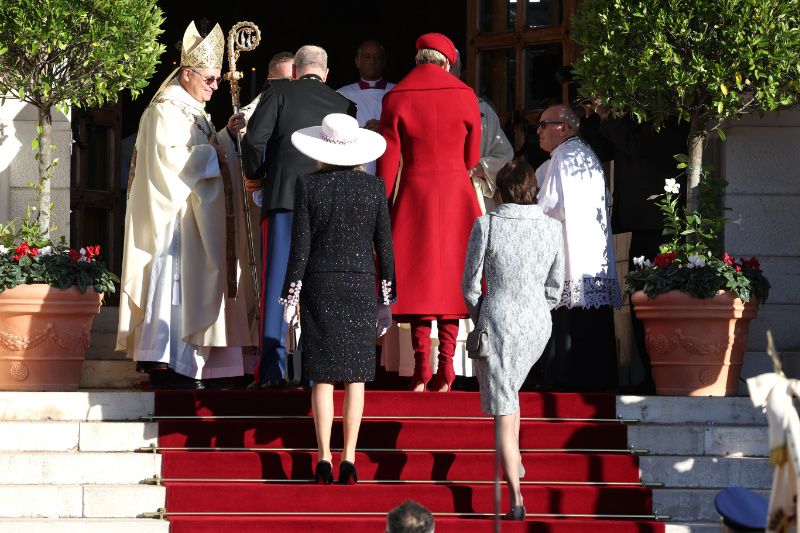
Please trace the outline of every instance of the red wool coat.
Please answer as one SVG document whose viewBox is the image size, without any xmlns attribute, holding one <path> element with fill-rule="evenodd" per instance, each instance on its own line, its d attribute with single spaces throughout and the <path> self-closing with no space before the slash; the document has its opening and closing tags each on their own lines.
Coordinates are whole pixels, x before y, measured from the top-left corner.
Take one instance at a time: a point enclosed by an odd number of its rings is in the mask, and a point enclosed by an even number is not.
<svg viewBox="0 0 800 533">
<path fill-rule="evenodd" d="M 381 117 L 381 132 L 387 142 L 386 152 L 377 162 L 377 174 L 385 181 L 388 198 L 398 189 L 390 210 L 395 258 L 398 300 L 392 309 L 395 315 L 437 316 L 444 318 L 462 318 L 468 316 L 460 287 L 469 235 L 480 210 L 468 172 L 479 161 L 481 125 L 477 99 L 471 88 L 436 65 L 426 64 L 417 67 L 384 96 Z M 402 172 L 398 177 L 402 155 Z"/>
</svg>

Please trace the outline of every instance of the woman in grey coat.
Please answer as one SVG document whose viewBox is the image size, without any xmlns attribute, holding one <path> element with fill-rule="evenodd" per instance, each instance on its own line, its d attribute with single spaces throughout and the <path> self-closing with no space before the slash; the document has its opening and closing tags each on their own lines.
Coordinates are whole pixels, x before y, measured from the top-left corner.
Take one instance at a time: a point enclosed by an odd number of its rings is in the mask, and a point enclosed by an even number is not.
<svg viewBox="0 0 800 533">
<path fill-rule="evenodd" d="M 536 202 L 537 191 L 534 170 L 525 161 L 512 161 L 497 174 L 497 186 L 503 203 L 496 210 L 477 219 L 470 235 L 462 284 L 462 290 L 471 317 L 476 327 L 485 329 L 489 337 L 489 358 L 473 360 L 479 381 L 482 411 L 493 416 L 500 435 L 499 445 L 509 489 L 512 508 L 506 519 L 522 520 L 525 515 L 519 481 L 522 466 L 519 445 L 520 412 L 518 393 L 530 369 L 541 355 L 551 334 L 551 310 L 559 303 L 563 286 L 564 272 L 563 239 L 560 223 L 544 214 Z M 486 295 L 482 291 L 482 277 L 486 282 Z"/>
</svg>

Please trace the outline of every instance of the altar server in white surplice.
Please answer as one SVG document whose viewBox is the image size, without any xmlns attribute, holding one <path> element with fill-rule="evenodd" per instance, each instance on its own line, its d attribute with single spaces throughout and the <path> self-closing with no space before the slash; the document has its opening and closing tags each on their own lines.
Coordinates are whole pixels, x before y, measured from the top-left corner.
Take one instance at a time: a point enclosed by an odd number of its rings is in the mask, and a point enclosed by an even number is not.
<svg viewBox="0 0 800 533">
<path fill-rule="evenodd" d="M 546 356 L 545 384 L 554 389 L 587 391 L 614 390 L 617 385 L 617 365 L 613 318 L 613 308 L 622 306 L 622 296 L 617 278 L 608 212 L 608 191 L 601 165 L 591 148 L 578 137 L 579 120 L 569 106 L 557 105 L 543 110 L 537 129 L 541 149 L 550 153 L 551 158 L 537 169 L 538 205 L 551 217 L 561 222 L 564 241 L 565 259 L 565 280 L 559 308 L 553 312 L 553 332 Z"/>
<path fill-rule="evenodd" d="M 128 207 L 126 217 L 121 299 L 117 347 L 137 361 L 137 368 L 150 374 L 152 388 L 203 388 L 203 381 L 243 375 L 242 346 L 257 345 L 257 338 L 251 335 L 251 324 L 257 317 L 257 306 L 248 259 L 245 220 L 241 207 L 242 190 L 234 139 L 245 123 L 242 114 L 233 115 L 225 128 L 216 132 L 203 106 L 219 87 L 225 38 L 218 24 L 205 39 L 191 22 L 182 41 L 181 64 L 160 89 L 142 115 L 130 175 Z"/>
<path fill-rule="evenodd" d="M 383 96 L 396 84 L 387 82 L 383 77 L 386 60 L 385 51 L 381 43 L 372 39 L 364 42 L 358 47 L 355 58 L 355 64 L 360 76 L 358 82 L 338 88 L 338 92 L 356 104 L 357 108 L 357 118 L 359 126 L 377 132 L 381 113 Z M 371 161 L 364 165 L 366 173 L 374 175 L 376 168 L 375 162 Z"/>
</svg>

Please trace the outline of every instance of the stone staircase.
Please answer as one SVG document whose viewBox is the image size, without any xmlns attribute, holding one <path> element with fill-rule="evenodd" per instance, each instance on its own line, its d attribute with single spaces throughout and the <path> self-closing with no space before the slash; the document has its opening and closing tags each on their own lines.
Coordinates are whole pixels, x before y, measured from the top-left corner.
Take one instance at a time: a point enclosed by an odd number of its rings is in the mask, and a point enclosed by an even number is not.
<svg viewBox="0 0 800 533">
<path fill-rule="evenodd" d="M 627 419 L 636 419 L 642 422 L 628 428 L 628 446 L 649 450 L 648 454 L 639 458 L 642 481 L 663 483 L 663 488 L 653 489 L 653 507 L 655 512 L 672 516 L 668 532 L 715 533 L 720 532 L 719 517 L 714 508 L 714 497 L 720 489 L 732 486 L 742 486 L 768 495 L 772 480 L 772 472 L 768 459 L 767 424 L 765 415 L 755 408 L 747 397 L 716 398 L 712 397 L 653 397 L 621 396 L 617 399 L 617 415 Z"/>
<path fill-rule="evenodd" d="M 165 506 L 165 487 L 142 484 L 144 480 L 161 473 L 161 454 L 133 452 L 156 442 L 156 423 L 139 422 L 141 417 L 154 412 L 153 393 L 125 391 L 92 391 L 72 393 L 22 393 L 0 392 L 0 472 L 4 473 L 0 487 L 0 533 L 48 532 L 168 533 L 169 522 L 136 517 Z M 628 427 L 628 446 L 650 451 L 639 459 L 642 481 L 664 484 L 653 490 L 653 511 L 673 517 L 666 527 L 668 533 L 718 533 L 719 521 L 712 500 L 720 488 L 737 485 L 768 493 L 772 475 L 768 462 L 766 421 L 764 415 L 752 407 L 748 398 L 683 398 L 620 396 L 617 400 L 617 416 L 641 422 Z"/>
<path fill-rule="evenodd" d="M 0 470 L 2 477 L 0 488 L 0 533 L 96 533 L 168 533 L 169 523 L 162 521 L 136 518 L 140 513 L 164 506 L 165 492 L 163 487 L 144 485 L 141 481 L 161 471 L 161 457 L 156 454 L 133 453 L 138 448 L 156 441 L 156 425 L 139 422 L 139 417 L 153 411 L 153 394 L 120 391 L 116 392 L 30 393 L 0 392 Z"/>
</svg>

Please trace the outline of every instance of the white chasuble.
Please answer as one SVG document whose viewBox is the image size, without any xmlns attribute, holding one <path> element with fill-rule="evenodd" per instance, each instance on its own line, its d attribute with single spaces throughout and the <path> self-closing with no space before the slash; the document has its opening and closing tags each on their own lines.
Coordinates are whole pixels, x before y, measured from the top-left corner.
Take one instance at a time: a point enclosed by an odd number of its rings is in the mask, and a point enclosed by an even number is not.
<svg viewBox="0 0 800 533">
<path fill-rule="evenodd" d="M 117 349 L 125 351 L 136 360 L 168 362 L 177 372 L 198 378 L 223 377 L 242 374 L 241 346 L 257 345 L 256 328 L 252 326 L 256 316 L 257 304 L 251 281 L 238 161 L 233 142 L 224 129 L 217 135 L 201 102 L 194 100 L 174 79 L 153 101 L 143 114 L 140 122 L 127 206 Z M 238 292 L 233 299 L 226 294 L 225 194 L 216 152 L 209 140 L 213 135 L 225 151 L 231 173 L 235 212 Z"/>
</svg>

